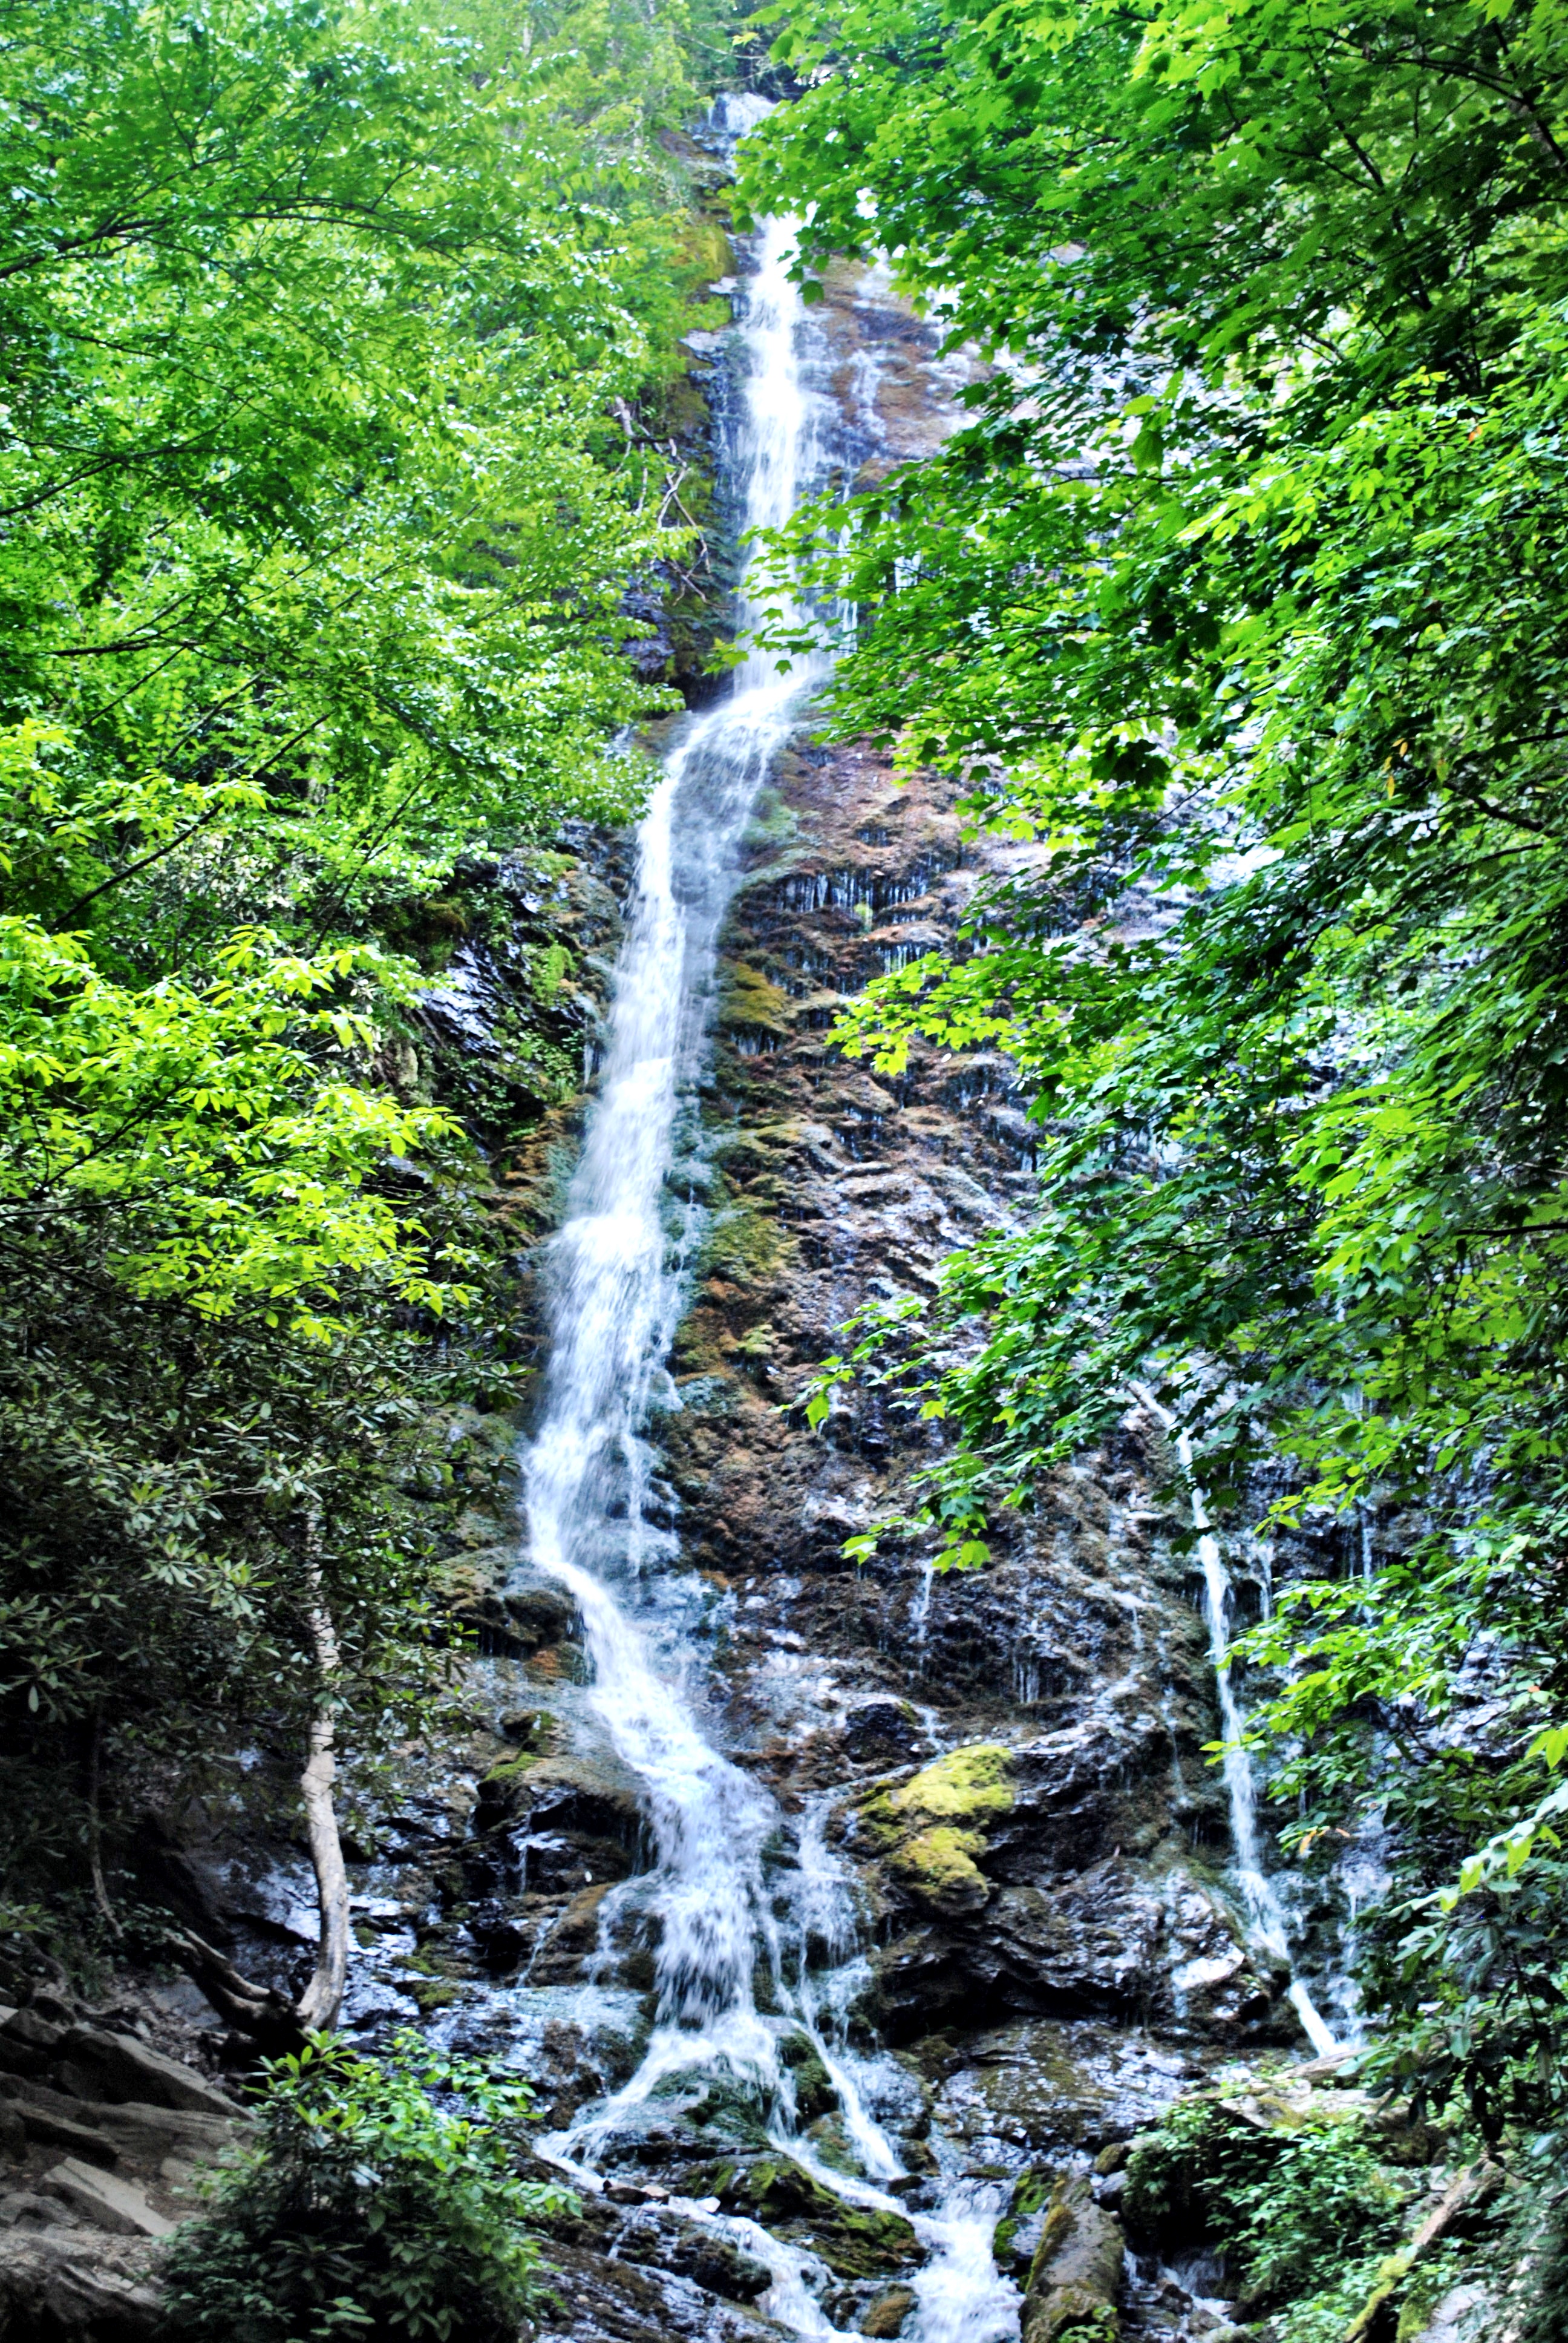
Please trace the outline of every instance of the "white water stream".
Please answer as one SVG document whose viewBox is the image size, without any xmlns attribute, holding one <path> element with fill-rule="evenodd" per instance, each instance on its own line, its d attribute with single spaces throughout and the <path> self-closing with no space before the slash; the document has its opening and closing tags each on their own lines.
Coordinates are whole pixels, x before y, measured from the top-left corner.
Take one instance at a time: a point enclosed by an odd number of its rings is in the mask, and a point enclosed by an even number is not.
<svg viewBox="0 0 1568 2343">
<path fill-rule="evenodd" d="M 602 1083 L 550 1263 L 550 1350 L 540 1423 L 522 1462 L 530 1563 L 568 1589 L 581 1614 L 594 1676 L 588 1700 L 612 1747 L 638 1784 L 657 1856 L 652 1869 L 606 1898 L 607 1913 L 638 1917 L 655 1941 L 656 2018 L 641 2066 L 621 2090 L 542 2147 L 590 2187 L 597 2159 L 680 2076 L 724 2076 L 752 2096 L 771 2137 L 828 2187 L 858 2202 L 901 2210 L 880 2185 L 900 2176 L 898 2155 L 869 2110 L 842 2032 L 855 1978 L 853 1907 L 841 1872 L 809 1821 L 790 1865 L 765 1871 L 764 1849 L 787 1835 L 774 1801 L 706 1740 L 684 1686 L 697 1659 L 648 1632 L 657 1567 L 674 1559 L 674 1541 L 644 1520 L 651 1463 L 642 1433 L 685 1301 L 683 1252 L 695 1225 L 672 1181 L 693 1116 L 711 1004 L 719 937 L 757 795 L 822 669 L 784 676 L 754 653 L 723 703 L 689 722 L 666 764 L 640 830 L 636 888 L 617 974 Z M 805 317 L 788 274 L 790 224 L 766 224 L 741 329 L 747 358 L 743 417 L 730 455 L 747 529 L 780 526 L 818 469 L 819 410 L 799 366 Z M 1000 2193 L 954 2179 L 937 2212 L 915 2219 L 929 2260 L 917 2278 L 916 2343 L 1002 2343 L 1018 2331 L 1018 2293 L 994 2268 L 990 2247 Z M 794 2135 L 792 2090 L 779 2044 L 803 2032 L 832 2079 L 863 2179 L 823 2166 Z M 764 2258 L 775 2279 L 761 2308 L 802 2336 L 834 2334 L 811 2288 L 826 2275 L 803 2253 L 707 2206 L 686 2205 Z M 807 1946 L 827 1946 L 830 1966 L 809 1973 Z M 753 1985 L 759 1968 L 769 1980 L 768 2009 L 759 2010 Z"/>
<path fill-rule="evenodd" d="M 1253 1943 L 1292 1968 L 1288 1996 L 1316 2053 L 1325 2056 L 1342 2046 L 1312 2002 L 1307 1985 L 1294 1974 L 1291 1953 L 1289 1921 L 1277 1890 L 1263 1866 L 1258 1835 L 1255 1783 L 1251 1757 L 1244 1743 L 1245 1721 L 1237 1699 L 1230 1664 L 1231 1582 L 1201 1491 L 1193 1479 L 1191 1437 L 1143 1384 L 1132 1385 L 1136 1395 L 1171 1435 L 1187 1481 L 1193 1527 L 1198 1533 L 1197 1553 L 1204 1581 L 1204 1612 L 1223 1730 L 1222 1768 L 1229 1801 L 1235 1873 Z"/>
</svg>

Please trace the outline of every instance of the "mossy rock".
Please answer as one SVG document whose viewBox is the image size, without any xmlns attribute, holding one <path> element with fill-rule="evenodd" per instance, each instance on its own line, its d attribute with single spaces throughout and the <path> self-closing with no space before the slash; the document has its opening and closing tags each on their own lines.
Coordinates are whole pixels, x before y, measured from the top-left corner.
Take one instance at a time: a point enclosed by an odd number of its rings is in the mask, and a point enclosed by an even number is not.
<svg viewBox="0 0 1568 2343">
<path fill-rule="evenodd" d="M 734 1193 L 726 1183 L 716 1183 L 708 1230 L 699 1259 L 699 1276 L 721 1278 L 745 1287 L 769 1284 L 795 1260 L 799 1245 L 777 1215 L 750 1195 Z"/>
<path fill-rule="evenodd" d="M 920 1832 L 898 1845 L 888 1859 L 890 1869 L 900 1880 L 940 1911 L 951 1914 L 979 1909 L 989 1900 L 990 1889 L 975 1859 L 986 1852 L 986 1839 L 976 1832 L 939 1825 Z"/>
<path fill-rule="evenodd" d="M 912 2224 L 902 2215 L 846 2204 L 790 2160 L 760 2161 L 730 2181 L 729 2209 L 745 2212 L 792 2241 L 808 2245 L 837 2277 L 851 2279 L 872 2278 L 893 2272 L 919 2258 L 920 2247 Z"/>
<path fill-rule="evenodd" d="M 407 1976 L 401 1980 L 405 1989 L 416 2003 L 422 2017 L 428 2018 L 455 2004 L 461 1997 L 461 1988 L 450 1980 L 434 1977 Z"/>
<path fill-rule="evenodd" d="M 838 2095 L 820 2056 L 804 2036 L 792 2036 L 784 2043 L 780 2054 L 782 2064 L 790 2071 L 794 2085 L 797 2119 L 804 2125 L 838 2107 Z"/>
<path fill-rule="evenodd" d="M 972 1744 L 958 1748 L 937 1759 L 896 1787 L 873 1789 L 861 1803 L 861 1812 L 874 1831 L 890 1838 L 910 1830 L 935 1825 L 971 1823 L 979 1816 L 1010 1811 L 1015 1798 L 1009 1779 L 1013 1754 L 1002 1745 Z"/>
<path fill-rule="evenodd" d="M 1088 2181 L 1072 2176 L 1055 2182 L 1030 2273 L 1022 2324 L 1022 2343 L 1053 2343 L 1070 2336 L 1111 2343 L 1117 2332 L 1115 2306 L 1124 2268 L 1125 2248 L 1118 2221 L 1095 2202 Z"/>
<path fill-rule="evenodd" d="M 1014 2249 L 1019 2231 L 1031 2222 L 1049 2202 L 1054 2177 L 1050 2172 L 1030 2168 L 1018 2177 L 993 2236 L 993 2257 L 1001 2268 L 1018 2268 L 1032 2258 L 1032 2252 L 1026 2256 Z"/>
<path fill-rule="evenodd" d="M 500 1732 L 520 1755 L 536 1758 L 549 1749 L 557 1736 L 558 1720 L 548 1709 L 512 1712 L 500 1719 Z"/>
<path fill-rule="evenodd" d="M 941 1913 L 959 1913 L 981 1909 L 991 1892 L 977 1860 L 986 1853 L 985 1826 L 990 1818 L 1010 1812 L 1015 1799 L 1010 1779 L 1013 1754 L 1001 1745 L 972 1744 L 948 1753 L 895 1787 L 878 1786 L 860 1799 L 861 1820 L 886 1854 L 890 1869 L 900 1883 Z"/>
<path fill-rule="evenodd" d="M 524 1748 L 502 1759 L 490 1768 L 479 1784 L 479 1796 L 488 1804 L 500 1805 L 505 1791 L 540 1761 L 542 1753 L 536 1749 Z"/>
<path fill-rule="evenodd" d="M 1114 2308 L 1083 2287 L 1067 2286 L 1054 2289 L 1026 2310 L 1021 2333 L 1021 2343 L 1114 2343 L 1121 2326 Z"/>
<path fill-rule="evenodd" d="M 788 845 L 793 841 L 799 830 L 799 817 L 776 788 L 768 785 L 759 795 L 747 832 L 746 843 L 750 848 Z"/>
<path fill-rule="evenodd" d="M 732 963 L 728 971 L 718 1022 L 724 1028 L 768 1031 L 779 1037 L 789 1032 L 792 1005 L 789 994 L 759 971 L 743 963 Z"/>
<path fill-rule="evenodd" d="M 502 1728 L 515 1747 L 492 1765 L 477 1784 L 477 1827 L 489 1827 L 496 1820 L 514 1815 L 519 1809 L 519 1795 L 527 1777 L 551 1752 L 559 1736 L 556 1718 L 547 1710 L 518 1714 L 504 1720 Z"/>
</svg>

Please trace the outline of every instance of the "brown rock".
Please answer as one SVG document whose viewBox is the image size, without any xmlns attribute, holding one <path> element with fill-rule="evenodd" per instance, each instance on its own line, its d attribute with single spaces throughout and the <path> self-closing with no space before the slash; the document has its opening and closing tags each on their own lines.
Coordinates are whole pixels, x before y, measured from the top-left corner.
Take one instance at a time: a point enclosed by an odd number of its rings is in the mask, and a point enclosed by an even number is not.
<svg viewBox="0 0 1568 2343">
<path fill-rule="evenodd" d="M 859 2331 L 867 2337 L 891 2338 L 899 2337 L 918 2298 L 909 2287 L 898 2286 L 889 2289 L 873 2302 L 861 2320 Z"/>
</svg>

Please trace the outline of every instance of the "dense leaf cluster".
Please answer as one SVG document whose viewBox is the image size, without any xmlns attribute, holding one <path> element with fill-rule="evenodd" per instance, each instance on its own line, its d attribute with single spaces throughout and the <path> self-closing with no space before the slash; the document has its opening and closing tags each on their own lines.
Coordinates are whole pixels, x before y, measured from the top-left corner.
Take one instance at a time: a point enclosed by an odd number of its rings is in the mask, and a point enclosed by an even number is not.
<svg viewBox="0 0 1568 2343">
<path fill-rule="evenodd" d="M 168 2260 L 169 2332 L 224 2343 L 319 2343 L 345 2334 L 383 2337 L 401 2342 L 510 2343 L 538 2288 L 538 2249 L 528 2227 L 573 2201 L 553 2185 L 518 2177 L 520 2128 L 531 2107 L 526 2086 L 496 2078 L 473 2062 L 447 2060 L 407 2035 L 376 2060 L 317 2036 L 298 2056 L 272 2062 L 260 2110 L 260 2143 L 219 2179 L 207 2219 L 186 2227 Z"/>
<path fill-rule="evenodd" d="M 1476 2088 L 1493 2122 L 1554 2106 L 1568 1930 L 1544 1795 L 1568 1675 L 1563 1622 L 1568 1510 L 1568 434 L 1563 389 L 1568 320 L 1568 20 L 1555 0 L 1281 0 L 952 7 L 824 2 L 775 12 L 807 93 L 754 142 L 750 200 L 809 211 L 804 260 L 885 245 L 906 287 L 994 362 L 969 421 L 934 461 L 799 523 L 796 540 L 861 618 L 837 688 L 838 717 L 965 779 L 972 820 L 1030 847 L 1020 876 L 977 899 L 963 950 L 894 971 L 845 1015 L 839 1039 L 892 1069 L 917 1041 L 1010 1051 L 1032 1090 L 1041 1137 L 1039 1212 L 950 1263 L 935 1327 L 924 1302 L 879 1305 L 860 1324 L 851 1368 L 889 1377 L 951 1435 L 928 1491 L 948 1561 L 983 1559 L 987 1523 L 1126 1413 L 1134 1382 L 1151 1382 L 1182 1424 L 1210 1498 L 1258 1514 L 1264 1473 L 1282 1524 L 1321 1556 L 1252 1646 L 1283 1673 L 1265 1718 L 1313 1861 L 1374 1815 L 1393 1825 L 1403 1888 L 1435 1893 L 1493 1833 L 1507 1845 L 1446 1903 L 1382 1922 L 1377 1989 L 1409 2020 L 1405 2054 Z"/>
<path fill-rule="evenodd" d="M 1138 2234 L 1154 2243 L 1201 2241 L 1224 2258 L 1227 2278 L 1250 2312 L 1267 2309 L 1284 2343 L 1336 2343 L 1368 2295 L 1380 2260 L 1399 2239 L 1411 2190 L 1382 2166 L 1357 2115 L 1338 2112 L 1271 2128 L 1221 2099 L 1195 2097 L 1177 2102 L 1160 2126 L 1136 2142 L 1129 2161 L 1125 2207 Z"/>
</svg>

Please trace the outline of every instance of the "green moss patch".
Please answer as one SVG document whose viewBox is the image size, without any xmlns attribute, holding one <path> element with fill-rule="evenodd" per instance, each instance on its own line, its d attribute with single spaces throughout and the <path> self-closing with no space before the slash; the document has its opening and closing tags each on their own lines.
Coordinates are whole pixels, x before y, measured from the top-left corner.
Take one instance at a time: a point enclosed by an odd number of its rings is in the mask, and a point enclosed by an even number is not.
<svg viewBox="0 0 1568 2343">
<path fill-rule="evenodd" d="M 849 2279 L 871 2278 L 894 2271 L 919 2258 L 920 2247 L 912 2225 L 903 2215 L 847 2205 L 790 2160 L 762 2160 L 730 2179 L 726 2208 L 745 2213 L 794 2242 L 807 2244 L 837 2276 Z"/>
<path fill-rule="evenodd" d="M 1015 1800 L 1007 1777 L 1012 1763 L 1010 1751 L 1002 1745 L 978 1744 L 959 1748 L 934 1761 L 890 1795 L 890 1805 L 898 1813 L 935 1821 L 1010 1810 Z"/>
<path fill-rule="evenodd" d="M 985 1853 L 986 1842 L 980 1833 L 941 1826 L 926 1829 L 900 1843 L 889 1856 L 890 1867 L 901 1881 L 935 1905 L 947 1909 L 974 1908 L 988 1900 L 990 1889 L 974 1858 Z"/>
<path fill-rule="evenodd" d="M 1009 1780 L 1012 1754 L 1001 1745 L 974 1744 L 949 1753 L 894 1788 L 877 1787 L 860 1800 L 861 1820 L 883 1849 L 890 1872 L 901 1884 L 940 1910 L 949 1912 L 977 1909 L 988 1900 L 990 1890 L 979 1864 L 988 1846 L 984 1829 L 990 1818 L 1010 1810 L 1015 1797 Z"/>
<path fill-rule="evenodd" d="M 763 1031 L 781 1037 L 789 1031 L 791 1005 L 789 994 L 759 971 L 742 963 L 733 963 L 729 970 L 718 1022 L 726 1030 Z"/>
</svg>

